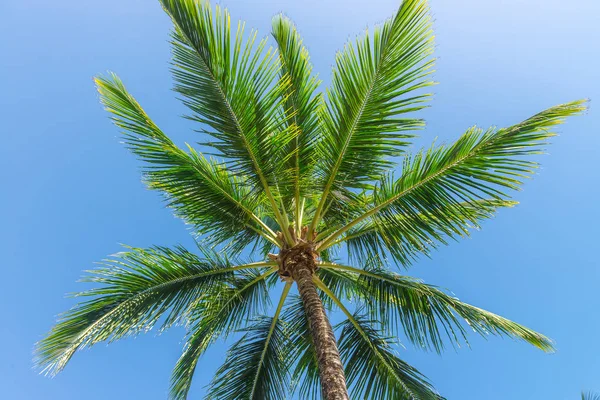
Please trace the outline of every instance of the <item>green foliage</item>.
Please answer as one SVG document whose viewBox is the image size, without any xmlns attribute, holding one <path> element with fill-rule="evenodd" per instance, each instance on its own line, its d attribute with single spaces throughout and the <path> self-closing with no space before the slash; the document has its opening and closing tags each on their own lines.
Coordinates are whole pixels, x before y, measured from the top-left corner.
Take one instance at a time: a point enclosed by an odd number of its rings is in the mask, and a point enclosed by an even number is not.
<svg viewBox="0 0 600 400">
<path fill-rule="evenodd" d="M 313 277 L 325 308 L 342 310 L 347 319 L 338 326 L 339 347 L 351 393 L 356 398 L 441 399 L 426 378 L 396 355 L 394 345 L 401 334 L 418 348 L 442 351 L 448 342 L 456 348 L 467 342 L 467 332 L 520 339 L 545 351 L 553 350 L 549 339 L 521 325 L 461 301 L 442 290 L 410 277 L 397 275 L 384 267 L 389 260 L 406 267 L 421 254 L 428 255 L 438 246 L 468 235 L 500 208 L 516 205 L 508 191 L 517 190 L 538 165 L 531 157 L 541 153 L 559 122 L 586 109 L 582 100 L 553 107 L 509 128 L 470 128 L 455 142 L 407 155 L 404 151 L 415 131 L 425 124 L 413 113 L 425 107 L 431 82 L 433 37 L 427 0 L 404 0 L 393 17 L 348 45 L 336 56 L 331 87 L 322 94 L 306 48 L 294 24 L 281 14 L 273 19 L 271 32 L 276 51 L 254 31 L 247 33 L 242 22 L 232 31 L 229 12 L 202 0 L 160 0 L 173 23 L 172 44 L 175 89 L 201 133 L 202 144 L 212 149 L 214 158 L 207 158 L 192 145 L 180 149 L 149 117 L 115 74 L 96 79 L 101 101 L 122 133 L 126 145 L 144 164 L 144 179 L 149 188 L 162 192 L 176 215 L 186 221 L 203 244 L 198 255 L 179 247 L 129 248 L 106 261 L 83 280 L 97 286 L 76 295 L 84 300 L 62 316 L 54 328 L 36 347 L 36 364 L 51 375 L 62 370 L 77 350 L 150 330 L 160 322 L 162 330 L 179 323 L 187 328 L 186 344 L 171 376 L 171 399 L 186 399 L 203 353 L 217 339 L 241 331 L 244 336 L 233 345 L 209 389 L 209 397 L 221 399 L 268 399 L 298 392 L 302 399 L 320 398 L 318 363 L 307 317 L 299 297 L 287 298 L 291 285 L 287 282 L 274 313 L 268 314 L 270 289 L 277 283 L 276 262 L 241 263 L 235 259 L 244 252 L 265 260 L 268 252 L 294 245 L 304 226 L 319 255 L 321 267 Z M 364 265 L 361 269 L 332 262 L 341 246 L 346 245 L 350 259 Z M 399 176 L 393 173 L 397 156 L 403 159 Z M 361 306 L 351 312 L 343 304 L 349 300 Z"/>
<path fill-rule="evenodd" d="M 266 399 L 277 398 L 281 393 L 285 393 L 287 389 L 286 385 L 288 372 L 285 357 L 285 336 L 280 322 L 276 322 L 271 333 L 272 318 L 263 317 L 256 323 L 244 329 L 245 336 L 234 344 L 229 351 L 225 362 L 217 372 L 207 397 L 213 399 L 231 398 L 236 399 Z"/>
<path fill-rule="evenodd" d="M 289 347 L 288 360 L 293 367 L 292 374 L 292 382 L 291 391 L 294 392 L 298 391 L 301 399 L 318 399 L 321 393 L 317 357 L 310 331 L 308 320 L 300 296 L 295 296 L 294 300 L 288 306 L 283 318 L 286 322 L 289 341 Z"/>
<path fill-rule="evenodd" d="M 281 310 L 292 283 L 286 284 L 277 309 L 273 318 L 261 316 L 254 324 L 242 330 L 247 333 L 236 343 L 232 346 L 224 363 L 217 372 L 208 394 L 208 398 L 220 399 L 224 398 L 247 399 L 268 399 L 280 397 L 282 393 L 286 392 L 289 379 L 287 350 L 288 344 L 283 324 L 279 317 Z"/>
<path fill-rule="evenodd" d="M 276 117 L 283 101 L 282 93 L 290 84 L 286 81 L 279 85 L 272 85 L 279 68 L 273 49 L 266 50 L 267 40 L 263 39 L 256 44 L 256 31 L 250 32 L 248 39 L 244 39 L 244 24 L 240 23 L 232 37 L 229 13 L 217 6 L 215 11 L 205 3 L 188 0 L 162 0 L 163 6 L 172 19 L 175 26 L 173 37 L 173 73 L 176 83 L 175 90 L 184 97 L 184 102 L 192 112 L 191 118 L 211 128 L 205 131 L 218 141 L 210 143 L 231 162 L 229 168 L 252 179 L 252 183 L 258 186 L 274 183 L 278 163 L 270 162 L 280 154 L 279 149 L 287 144 L 292 136 L 281 129 L 282 119 Z"/>
<path fill-rule="evenodd" d="M 600 394 L 589 391 L 590 392 L 582 392 L 581 396 L 582 400 L 600 400 Z"/>
<path fill-rule="evenodd" d="M 421 109 L 428 95 L 414 92 L 419 89 L 429 86 L 433 83 L 427 79 L 432 63 L 433 36 L 426 1 L 408 0 L 403 2 L 396 15 L 381 26 L 375 28 L 371 38 L 367 32 L 353 44 L 347 44 L 342 52 L 337 55 L 331 86 L 328 90 L 327 112 L 323 112 L 323 139 L 319 144 L 319 153 L 321 161 L 319 178 L 323 183 L 323 191 L 312 226 L 317 228 L 324 205 L 328 200 L 337 201 L 346 196 L 349 188 L 366 187 L 392 165 L 385 157 L 398 156 L 412 135 L 411 131 L 424 125 L 423 121 L 413 118 L 400 118 L 403 114 Z"/>
<path fill-rule="evenodd" d="M 200 357 L 213 342 L 222 335 L 227 336 L 240 328 L 244 322 L 261 313 L 269 303 L 268 288 L 265 278 L 275 272 L 271 270 L 264 273 L 249 272 L 229 283 L 225 283 L 220 287 L 199 297 L 197 303 L 189 320 L 189 335 L 183 352 L 174 369 L 171 380 L 171 397 L 175 399 L 185 399 L 190 388 L 194 372 Z"/>
<path fill-rule="evenodd" d="M 537 163 L 523 157 L 542 153 L 548 139 L 555 135 L 550 129 L 563 121 L 566 117 L 579 114 L 586 109 L 583 101 L 576 101 L 549 108 L 516 125 L 502 129 L 487 129 L 471 128 L 453 144 L 430 148 L 413 156 L 405 156 L 401 176 L 395 180 L 391 174 L 384 176 L 373 192 L 372 203 L 360 217 L 351 221 L 324 240 L 319 249 L 326 248 L 342 235 L 369 218 L 375 219 L 379 225 L 393 224 L 398 215 L 406 216 L 417 223 L 421 217 L 434 219 L 438 228 L 444 225 L 447 232 L 452 232 L 453 227 L 464 225 L 473 215 L 473 207 L 478 205 L 477 201 L 489 199 L 500 201 L 507 201 L 506 189 L 518 190 L 523 180 L 534 173 Z M 424 228 L 424 233 L 432 236 L 431 229 Z M 460 207 L 462 201 L 468 203 L 470 207 Z M 443 213 L 450 206 L 455 212 Z"/>
<path fill-rule="evenodd" d="M 354 315 L 352 318 L 342 323 L 342 330 L 339 341 L 340 355 L 344 361 L 347 380 L 353 398 L 376 399 L 441 399 L 424 376 L 415 369 L 397 357 L 393 350 L 395 340 L 381 335 L 379 325 L 376 321 L 371 321 L 360 315 Z"/>
<path fill-rule="evenodd" d="M 386 218 L 368 218 L 348 231 L 345 236 L 338 239 L 337 243 L 345 243 L 350 257 L 362 263 L 376 261 L 384 263 L 388 252 L 395 261 L 408 267 L 419 254 L 430 255 L 431 249 L 435 249 L 440 244 L 447 244 L 449 238 L 454 239 L 469 236 L 471 229 L 479 229 L 481 220 L 493 217 L 497 209 L 501 207 L 512 207 L 518 202 L 485 199 L 472 201 L 447 204 L 442 205 L 435 212 L 427 213 L 418 212 L 410 214 L 392 213 Z"/>
<path fill-rule="evenodd" d="M 206 251 L 203 257 L 199 257 L 181 248 L 170 249 L 161 247 L 146 249 L 137 249 L 131 248 L 126 252 L 120 253 L 102 263 L 103 267 L 93 271 L 82 281 L 96 283 L 102 286 L 73 295 L 77 297 L 90 298 L 62 315 L 59 322 L 43 340 L 36 345 L 37 364 L 43 367 L 46 372 L 53 375 L 61 371 L 76 351 L 102 341 L 113 341 L 128 335 L 133 335 L 151 329 L 162 316 L 166 316 L 163 327 L 167 327 L 186 318 L 199 297 L 233 277 L 235 271 L 240 269 L 265 267 L 266 263 L 250 264 L 234 266 L 218 254 Z"/>
<path fill-rule="evenodd" d="M 282 172 L 281 168 L 288 156 L 282 151 L 293 138 L 296 130 L 286 128 L 285 117 L 282 108 L 289 82 L 273 83 L 279 68 L 274 52 L 270 49 L 265 51 L 266 39 L 261 40 L 255 47 L 256 31 L 251 32 L 248 39 L 244 41 L 244 23 L 239 23 L 235 35 L 231 37 L 229 13 L 217 6 L 214 13 L 209 4 L 192 0 L 162 0 L 163 7 L 170 16 L 175 26 L 173 37 L 173 75 L 176 82 L 175 90 L 185 98 L 184 103 L 193 111 L 191 118 L 212 129 L 202 131 L 214 137 L 217 141 L 208 143 L 229 161 L 228 166 L 230 170 L 245 177 L 247 184 L 254 188 L 258 196 L 263 190 L 269 200 L 278 221 L 283 227 L 284 234 L 288 236 L 286 215 L 280 212 L 271 189 L 277 182 L 277 176 Z"/>
<path fill-rule="evenodd" d="M 170 205 L 174 209 L 176 214 L 195 227 L 198 235 L 206 235 L 213 244 L 229 241 L 233 244 L 231 251 L 238 252 L 261 235 L 269 240 L 274 241 L 275 234 L 266 227 L 263 219 L 268 216 L 264 198 L 250 196 L 250 189 L 239 176 L 232 175 L 222 164 L 205 158 L 190 147 L 188 152 L 181 150 L 152 122 L 132 96 L 127 91 L 120 79 L 113 74 L 108 78 L 100 78 L 96 80 L 102 103 L 113 116 L 114 123 L 124 131 L 125 142 L 131 151 L 149 165 L 145 170 L 145 180 L 150 188 L 160 190 L 165 193 Z"/>
<path fill-rule="evenodd" d="M 339 299 L 320 279 L 316 278 L 315 283 L 333 302 L 344 313 L 348 319 L 340 324 L 342 330 L 339 341 L 340 355 L 344 363 L 347 382 L 353 397 L 360 398 L 437 399 L 441 399 L 427 380 L 415 369 L 398 358 L 391 349 L 392 339 L 381 335 L 380 323 L 368 320 L 358 313 L 352 314 Z"/>
<path fill-rule="evenodd" d="M 521 325 L 489 312 L 463 302 L 439 289 L 413 278 L 399 275 L 380 267 L 369 267 L 362 269 L 332 264 L 322 264 L 323 269 L 335 271 L 335 274 L 328 274 L 331 281 L 327 286 L 331 288 L 344 286 L 346 293 L 352 293 L 359 298 L 373 320 L 380 321 L 385 330 L 395 335 L 402 331 L 407 339 L 420 348 L 431 349 L 441 352 L 444 348 L 444 338 L 448 339 L 454 347 L 460 347 L 463 341 L 468 344 L 466 324 L 472 331 L 484 336 L 491 335 L 507 336 L 526 341 L 544 351 L 553 351 L 552 343 L 548 338 Z"/>
<path fill-rule="evenodd" d="M 302 224 L 303 198 L 314 191 L 313 175 L 315 166 L 318 159 L 315 148 L 319 135 L 319 125 L 318 114 L 323 105 L 322 93 L 315 93 L 321 81 L 311 74 L 313 68 L 310 63 L 308 51 L 304 46 L 294 24 L 286 17 L 279 15 L 272 20 L 272 35 L 278 46 L 281 64 L 280 77 L 280 86 L 289 81 L 286 96 L 285 110 L 287 123 L 290 129 L 296 132 L 294 140 L 290 142 L 285 151 L 289 157 L 287 174 L 283 175 L 288 179 L 279 179 L 279 188 L 284 187 L 287 195 L 284 203 L 288 204 L 293 197 L 294 217 L 299 228 Z"/>
</svg>

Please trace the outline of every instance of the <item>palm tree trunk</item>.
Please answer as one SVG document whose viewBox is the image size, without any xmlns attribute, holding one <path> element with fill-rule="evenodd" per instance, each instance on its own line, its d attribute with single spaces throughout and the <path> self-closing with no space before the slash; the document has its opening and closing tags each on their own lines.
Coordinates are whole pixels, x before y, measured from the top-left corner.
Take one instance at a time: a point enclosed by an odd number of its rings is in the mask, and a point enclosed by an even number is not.
<svg viewBox="0 0 600 400">
<path fill-rule="evenodd" d="M 349 400 L 343 368 L 340 358 L 334 334 L 315 286 L 312 277 L 315 265 L 309 265 L 313 260 L 306 260 L 298 262 L 292 272 L 300 293 L 306 315 L 308 319 L 312 338 L 315 345 L 318 361 L 318 365 L 323 397 L 326 400 Z"/>
</svg>

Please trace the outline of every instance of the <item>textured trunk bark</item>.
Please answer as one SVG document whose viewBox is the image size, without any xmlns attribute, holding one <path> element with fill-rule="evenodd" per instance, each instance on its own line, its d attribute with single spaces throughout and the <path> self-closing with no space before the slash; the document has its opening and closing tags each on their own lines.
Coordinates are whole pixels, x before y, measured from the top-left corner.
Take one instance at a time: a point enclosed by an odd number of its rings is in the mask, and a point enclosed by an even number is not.
<svg viewBox="0 0 600 400">
<path fill-rule="evenodd" d="M 334 334 L 328 319 L 312 278 L 314 267 L 314 260 L 310 259 L 304 258 L 301 262 L 297 262 L 293 269 L 292 275 L 298 286 L 306 315 L 308 319 L 312 338 L 315 345 L 318 361 L 319 372 L 324 400 L 349 400 L 343 368 L 340 358 Z"/>
</svg>

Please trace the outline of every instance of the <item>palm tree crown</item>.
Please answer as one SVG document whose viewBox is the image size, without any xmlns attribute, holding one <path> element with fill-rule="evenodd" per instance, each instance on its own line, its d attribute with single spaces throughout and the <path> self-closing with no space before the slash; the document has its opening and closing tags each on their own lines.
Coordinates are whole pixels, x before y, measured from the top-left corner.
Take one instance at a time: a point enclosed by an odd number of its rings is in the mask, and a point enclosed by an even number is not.
<svg viewBox="0 0 600 400">
<path fill-rule="evenodd" d="M 218 338 L 242 331 L 208 389 L 209 399 L 278 399 L 295 390 L 304 398 L 346 399 L 346 386 L 354 399 L 441 399 L 423 374 L 402 360 L 395 351 L 396 338 L 401 335 L 418 347 L 440 351 L 447 345 L 464 345 L 468 331 L 519 338 L 545 351 L 552 351 L 551 340 L 521 325 L 461 301 L 438 288 L 387 269 L 389 263 L 407 267 L 419 256 L 452 239 L 462 237 L 501 207 L 514 206 L 507 192 L 518 188 L 538 165 L 527 156 L 541 153 L 556 124 L 586 109 L 582 100 L 553 107 L 505 129 L 469 127 L 452 145 L 433 146 L 410 155 L 405 151 L 415 131 L 425 124 L 412 115 L 424 107 L 430 97 L 433 37 L 426 0 L 405 0 L 390 20 L 346 46 L 337 55 L 330 88 L 321 91 L 307 51 L 292 22 L 284 16 L 275 16 L 272 31 L 275 49 L 239 22 L 233 29 L 228 11 L 197 0 L 160 0 L 174 24 L 172 39 L 174 88 L 189 110 L 188 118 L 197 122 L 215 158 L 208 158 L 193 147 L 179 148 L 148 116 L 115 74 L 95 79 L 102 102 L 123 134 L 126 146 L 146 164 L 144 178 L 149 187 L 164 193 L 175 213 L 192 226 L 200 241 L 194 253 L 180 247 L 127 248 L 85 278 L 98 286 L 77 295 L 85 300 L 66 313 L 36 348 L 37 362 L 49 375 L 59 373 L 78 349 L 144 332 L 160 323 L 162 330 L 181 323 L 188 329 L 185 347 L 172 375 L 171 397 L 185 399 L 203 352 Z M 332 330 L 324 310 L 340 309 L 346 320 Z M 355 267 L 341 263 L 337 254 L 344 247 Z M 269 312 L 271 288 L 282 294 Z M 295 281 L 300 295 L 289 295 Z M 253 260 L 239 259 L 250 251 Z"/>
</svg>

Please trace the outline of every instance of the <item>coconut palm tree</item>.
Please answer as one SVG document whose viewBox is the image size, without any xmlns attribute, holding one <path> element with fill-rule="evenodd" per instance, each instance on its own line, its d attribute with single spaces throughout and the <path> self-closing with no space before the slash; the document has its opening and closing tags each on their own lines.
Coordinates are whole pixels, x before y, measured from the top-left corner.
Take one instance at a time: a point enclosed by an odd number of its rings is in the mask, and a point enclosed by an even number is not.
<svg viewBox="0 0 600 400">
<path fill-rule="evenodd" d="M 421 254 L 427 254 L 438 245 L 463 236 L 498 209 L 515 205 L 506 192 L 518 188 L 537 166 L 528 156 L 541 153 L 556 124 L 586 109 L 582 100 L 553 107 L 505 129 L 471 127 L 451 145 L 434 146 L 410 155 L 404 150 L 423 121 L 413 116 L 430 98 L 433 37 L 426 0 L 405 0 L 392 18 L 338 52 L 329 90 L 321 91 L 306 49 L 292 22 L 284 16 L 274 17 L 271 34 L 277 49 L 268 47 L 268 38 L 257 40 L 254 30 L 246 35 L 243 22 L 232 30 L 228 11 L 197 0 L 162 0 L 162 6 L 174 23 L 172 41 L 175 90 L 189 109 L 188 118 L 198 123 L 202 148 L 212 149 L 208 158 L 194 146 L 179 147 L 153 122 L 115 74 L 95 79 L 102 102 L 122 132 L 126 144 L 146 165 L 144 177 L 149 187 L 164 193 L 175 214 L 193 227 L 199 247 L 192 252 L 180 247 L 126 248 L 84 279 L 98 285 L 78 295 L 85 300 L 66 313 L 36 348 L 37 364 L 51 375 L 62 370 L 76 351 L 103 341 L 111 341 L 150 330 L 159 323 L 162 330 L 181 323 L 187 328 L 186 344 L 172 374 L 171 397 L 185 399 L 201 356 L 216 339 L 240 332 L 208 390 L 209 399 L 279 399 L 296 390 L 303 398 L 348 399 L 348 390 L 356 399 L 441 399 L 422 373 L 402 360 L 394 349 L 400 335 L 420 348 L 437 350 L 465 344 L 467 331 L 519 338 L 545 351 L 553 350 L 550 339 L 526 327 L 466 303 L 436 287 L 391 271 L 388 264 L 407 267 Z M 345 319 L 333 330 L 326 311 L 340 310 Z M 282 293 L 269 312 L 271 289 Z M 300 295 L 290 295 L 295 284 Z"/>
</svg>

